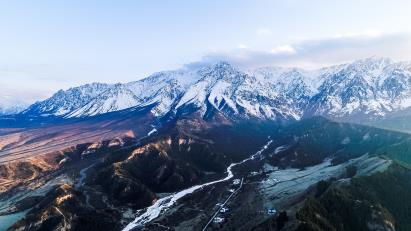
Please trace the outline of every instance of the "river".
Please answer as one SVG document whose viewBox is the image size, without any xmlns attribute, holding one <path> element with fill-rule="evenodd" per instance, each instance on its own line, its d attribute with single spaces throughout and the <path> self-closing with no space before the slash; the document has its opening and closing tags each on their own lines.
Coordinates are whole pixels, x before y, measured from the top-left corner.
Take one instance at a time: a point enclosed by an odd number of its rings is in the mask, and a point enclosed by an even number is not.
<svg viewBox="0 0 411 231">
<path fill-rule="evenodd" d="M 240 165 L 250 160 L 255 158 L 260 155 L 263 151 L 267 149 L 272 142 L 272 140 L 270 140 L 257 152 L 248 158 L 236 163 L 233 163 L 228 166 L 226 171 L 227 175 L 226 177 L 218 180 L 198 185 L 193 186 L 165 197 L 158 200 L 151 206 L 144 209 L 145 211 L 132 222 L 127 225 L 122 231 L 128 231 L 134 228 L 139 227 L 143 227 L 147 223 L 153 220 L 159 216 L 163 212 L 170 208 L 176 201 L 185 196 L 192 193 L 201 188 L 221 182 L 229 180 L 234 177 L 232 170 L 234 166 Z"/>
</svg>

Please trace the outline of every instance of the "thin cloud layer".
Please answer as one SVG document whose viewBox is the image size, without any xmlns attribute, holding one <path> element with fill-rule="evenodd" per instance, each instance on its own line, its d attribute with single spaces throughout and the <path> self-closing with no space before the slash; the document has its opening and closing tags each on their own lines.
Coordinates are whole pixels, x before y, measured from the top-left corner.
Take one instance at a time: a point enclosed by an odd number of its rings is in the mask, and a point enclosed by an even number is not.
<svg viewBox="0 0 411 231">
<path fill-rule="evenodd" d="M 322 39 L 305 40 L 291 44 L 287 44 L 275 47 L 267 51 L 257 51 L 246 48 L 234 50 L 230 52 L 219 52 L 211 53 L 203 57 L 201 61 L 196 65 L 224 60 L 244 68 L 252 68 L 260 66 L 277 66 L 311 68 L 316 68 L 331 65 L 349 62 L 358 59 L 374 56 L 388 57 L 398 61 L 403 60 L 411 60 L 411 34 L 399 33 L 386 34 L 375 31 L 367 31 L 362 33 L 354 33 L 338 35 L 330 38 Z"/>
</svg>

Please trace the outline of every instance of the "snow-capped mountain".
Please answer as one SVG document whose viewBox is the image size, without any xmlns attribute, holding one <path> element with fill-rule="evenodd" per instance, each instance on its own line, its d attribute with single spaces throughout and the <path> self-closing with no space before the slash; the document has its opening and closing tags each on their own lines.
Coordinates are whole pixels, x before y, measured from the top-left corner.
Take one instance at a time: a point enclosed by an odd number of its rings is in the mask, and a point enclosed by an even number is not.
<svg viewBox="0 0 411 231">
<path fill-rule="evenodd" d="M 102 114 L 107 112 L 116 111 L 132 107 L 140 102 L 140 99 L 129 89 L 125 86 L 121 84 L 117 84 L 112 87 L 106 90 L 101 92 L 97 97 L 93 97 L 85 104 L 78 104 L 80 107 L 68 113 L 68 117 L 80 117 L 84 115 L 90 116 L 95 115 Z"/>
<path fill-rule="evenodd" d="M 0 95 L 0 115 L 11 115 L 19 113 L 29 106 L 29 104 L 25 102 L 18 100 L 14 99 L 8 95 Z"/>
<path fill-rule="evenodd" d="M 51 97 L 43 101 L 35 103 L 21 113 L 23 114 L 30 115 L 35 115 L 48 116 L 52 115 L 57 116 L 65 116 L 75 111 L 88 103 L 96 97 L 98 97 L 100 94 L 113 87 L 112 85 L 100 83 L 91 83 L 93 84 L 88 84 L 78 87 L 71 88 L 65 91 L 61 90 L 56 93 Z"/>
<path fill-rule="evenodd" d="M 311 71 L 295 68 L 266 67 L 248 71 L 242 71 L 225 62 L 221 62 L 196 68 L 184 68 L 179 70 L 160 72 L 138 81 L 122 84 L 111 85 L 94 83 L 58 92 L 47 100 L 33 104 L 22 114 L 35 115 L 50 115 L 68 117 L 80 117 L 91 116 L 136 107 L 152 106 L 151 113 L 158 117 L 177 113 L 186 108 L 200 112 L 204 116 L 208 116 L 211 111 L 218 111 L 230 118 L 255 118 L 275 120 L 298 120 L 303 117 L 318 115 L 336 118 L 347 118 L 352 116 L 373 117 L 383 117 L 389 113 L 404 110 L 411 106 L 411 64 L 404 62 L 397 63 L 385 58 L 368 58 L 347 64 L 329 67 Z"/>
<path fill-rule="evenodd" d="M 19 113 L 23 111 L 27 106 L 26 104 L 22 103 L 12 104 L 14 105 L 7 104 L 3 103 L 5 104 L 0 103 L 0 115 L 11 115 Z"/>
<path fill-rule="evenodd" d="M 391 112 L 395 112 L 403 110 L 411 106 L 411 67 L 410 63 L 396 63 L 389 59 L 383 58 L 371 58 L 356 61 L 343 67 L 340 71 L 328 76 L 318 89 L 318 93 L 310 101 L 310 106 L 306 111 L 306 116 L 317 115 L 326 115 L 332 117 L 343 118 L 348 116 L 353 117 L 382 117 Z"/>
</svg>

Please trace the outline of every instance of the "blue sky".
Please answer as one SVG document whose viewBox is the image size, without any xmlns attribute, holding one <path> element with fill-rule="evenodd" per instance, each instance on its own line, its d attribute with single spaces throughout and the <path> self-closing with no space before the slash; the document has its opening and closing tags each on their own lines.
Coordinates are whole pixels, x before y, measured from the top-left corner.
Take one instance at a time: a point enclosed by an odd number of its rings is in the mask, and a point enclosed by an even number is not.
<svg viewBox="0 0 411 231">
<path fill-rule="evenodd" d="M 212 62 L 216 60 L 224 59 L 244 68 L 269 65 L 294 66 L 312 68 L 339 63 L 370 56 L 387 56 L 397 60 L 411 60 L 410 17 L 411 1 L 355 0 L 338 1 L 334 0 L 270 0 L 185 1 L 181 0 L 169 1 L 150 0 L 142 1 L 90 1 L 86 0 L 56 1 L 36 1 L 0 1 L 0 100 L 16 100 L 31 101 L 47 97 L 58 89 L 96 81 L 103 82 L 125 82 L 139 79 L 157 71 L 177 68 L 192 62 Z"/>
</svg>

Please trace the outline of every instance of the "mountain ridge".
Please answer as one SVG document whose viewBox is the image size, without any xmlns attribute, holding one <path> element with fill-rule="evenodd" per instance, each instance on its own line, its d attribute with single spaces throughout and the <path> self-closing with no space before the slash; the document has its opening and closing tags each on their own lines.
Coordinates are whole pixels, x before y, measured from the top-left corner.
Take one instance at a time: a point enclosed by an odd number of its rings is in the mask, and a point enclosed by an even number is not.
<svg viewBox="0 0 411 231">
<path fill-rule="evenodd" d="M 316 70 L 305 70 L 297 68 L 264 67 L 249 71 L 243 71 L 223 61 L 194 68 L 184 68 L 172 71 L 166 71 L 155 73 L 143 79 L 123 84 L 110 84 L 94 83 L 84 85 L 64 91 L 60 90 L 50 98 L 32 105 L 20 114 L 24 115 L 45 116 L 56 116 L 68 118 L 92 116 L 134 107 L 143 107 L 149 105 L 156 105 L 151 112 L 158 117 L 174 114 L 183 107 L 190 107 L 201 112 L 202 117 L 211 109 L 219 111 L 231 118 L 253 118 L 273 120 L 299 120 L 304 117 L 321 116 L 340 119 L 355 118 L 376 119 L 384 117 L 391 113 L 407 109 L 411 106 L 411 64 L 407 62 L 395 62 L 387 58 L 372 57 L 355 61 L 351 63 L 327 67 Z"/>
</svg>

